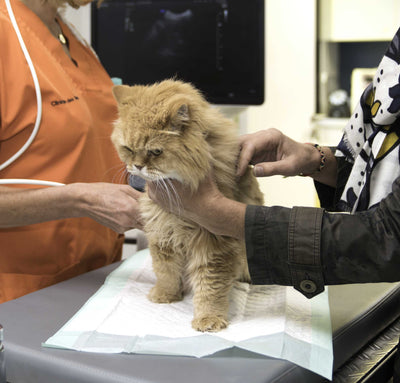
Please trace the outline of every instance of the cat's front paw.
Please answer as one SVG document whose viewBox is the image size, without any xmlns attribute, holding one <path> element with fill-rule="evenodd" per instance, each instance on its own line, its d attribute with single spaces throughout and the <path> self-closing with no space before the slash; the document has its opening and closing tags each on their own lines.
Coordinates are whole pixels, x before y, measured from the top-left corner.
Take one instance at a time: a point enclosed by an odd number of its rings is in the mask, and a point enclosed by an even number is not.
<svg viewBox="0 0 400 383">
<path fill-rule="evenodd" d="M 203 316 L 205 317 L 195 318 L 192 321 L 192 326 L 195 330 L 203 332 L 217 332 L 227 327 L 228 325 L 228 321 L 222 317 L 218 316 Z"/>
<path fill-rule="evenodd" d="M 171 293 L 161 289 L 156 286 L 154 286 L 150 291 L 147 297 L 151 301 L 155 303 L 170 303 L 180 301 L 183 299 L 183 293 L 181 292 L 175 293 Z"/>
</svg>

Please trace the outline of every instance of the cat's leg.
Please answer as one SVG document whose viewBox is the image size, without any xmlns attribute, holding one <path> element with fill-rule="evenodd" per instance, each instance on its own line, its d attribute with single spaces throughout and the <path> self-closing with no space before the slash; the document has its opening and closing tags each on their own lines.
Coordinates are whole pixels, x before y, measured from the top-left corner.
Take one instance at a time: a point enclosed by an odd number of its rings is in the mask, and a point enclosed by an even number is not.
<svg viewBox="0 0 400 383">
<path fill-rule="evenodd" d="M 228 327 L 229 293 L 233 283 L 233 278 L 225 273 L 213 273 L 214 266 L 208 264 L 206 268 L 199 269 L 194 278 L 194 296 L 193 300 L 194 306 L 194 317 L 192 321 L 192 326 L 195 330 L 205 332 L 216 332 Z"/>
<path fill-rule="evenodd" d="M 151 289 L 148 295 L 149 300 L 156 303 L 169 303 L 182 300 L 183 296 L 183 283 L 182 281 L 184 262 L 183 256 L 176 252 L 174 252 L 169 248 L 161 248 L 157 245 L 151 244 L 149 245 L 152 258 L 153 269 L 157 279 L 155 286 Z"/>
<path fill-rule="evenodd" d="M 248 266 L 245 245 L 243 244 L 238 256 L 239 258 L 238 281 L 245 283 L 251 283 L 251 279 Z"/>
<path fill-rule="evenodd" d="M 237 275 L 237 262 L 236 258 L 232 252 L 217 249 L 215 254 L 208 254 L 206 261 L 203 256 L 203 263 L 191 264 L 191 282 L 194 293 L 193 304 L 194 302 L 194 317 L 192 321 L 192 327 L 196 330 L 204 332 L 216 332 L 228 327 L 229 294 Z"/>
</svg>

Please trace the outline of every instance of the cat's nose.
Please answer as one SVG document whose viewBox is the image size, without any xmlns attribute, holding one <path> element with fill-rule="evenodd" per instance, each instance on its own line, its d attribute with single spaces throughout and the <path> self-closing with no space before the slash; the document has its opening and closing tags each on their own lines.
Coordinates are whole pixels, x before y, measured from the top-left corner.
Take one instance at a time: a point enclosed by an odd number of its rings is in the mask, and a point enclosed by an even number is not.
<svg viewBox="0 0 400 383">
<path fill-rule="evenodd" d="M 137 169 L 137 170 L 141 171 L 144 166 L 140 165 L 135 165 Z"/>
</svg>

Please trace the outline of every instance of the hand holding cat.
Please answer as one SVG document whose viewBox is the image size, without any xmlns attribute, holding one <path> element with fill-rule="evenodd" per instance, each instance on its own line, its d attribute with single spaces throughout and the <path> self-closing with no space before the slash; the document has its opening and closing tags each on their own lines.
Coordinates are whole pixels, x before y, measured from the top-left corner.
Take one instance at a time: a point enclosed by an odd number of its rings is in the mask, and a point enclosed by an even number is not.
<svg viewBox="0 0 400 383">
<path fill-rule="evenodd" d="M 148 188 L 147 190 L 150 198 L 165 210 L 184 217 L 196 211 L 199 206 L 204 206 L 213 198 L 219 198 L 220 193 L 213 179 L 212 173 L 210 174 L 199 184 L 199 188 L 193 193 L 190 187 L 179 182 L 171 179 L 164 183 L 150 182 L 147 183 Z"/>
<path fill-rule="evenodd" d="M 324 166 L 323 171 L 317 171 L 321 169 L 321 148 L 317 150 L 314 145 L 297 142 L 288 137 L 278 130 L 273 128 L 241 136 L 239 142 L 241 149 L 238 162 L 237 171 L 237 175 L 241 176 L 245 173 L 246 169 L 249 164 L 254 165 L 254 174 L 258 177 L 277 175 L 289 176 L 304 175 L 310 175 L 315 180 L 331 186 L 336 186 L 337 168 L 337 163 L 333 153 L 328 147 L 323 147 L 324 157 Z"/>
<path fill-rule="evenodd" d="M 5 228 L 26 225 L 67 218 L 84 217 L 89 217 L 117 232 L 122 233 L 133 228 L 143 229 L 139 211 L 138 199 L 143 195 L 128 185 L 105 183 L 72 183 L 64 186 L 24 190 L 5 187 L 0 187 L 0 227 Z"/>
<path fill-rule="evenodd" d="M 299 175 L 300 173 L 309 174 L 314 172 L 318 167 L 320 159 L 317 151 L 310 145 L 297 142 L 291 139 L 278 130 L 274 129 L 269 129 L 250 134 L 244 135 L 240 137 L 240 144 L 241 150 L 239 158 L 237 173 L 240 177 L 244 174 L 247 167 L 250 164 L 254 165 L 254 174 L 258 177 L 277 175 L 292 176 Z"/>
<path fill-rule="evenodd" d="M 139 192 L 128 185 L 124 185 L 107 183 L 95 183 L 87 184 L 83 183 L 81 184 L 71 184 L 70 187 L 75 189 L 74 192 L 78 199 L 76 206 L 79 216 L 87 216 L 95 220 L 101 224 L 119 233 L 123 233 L 128 230 L 135 228 L 142 229 L 142 224 L 139 211 L 139 205 L 138 201 L 143 193 Z"/>
<path fill-rule="evenodd" d="M 245 204 L 226 198 L 219 190 L 211 173 L 201 182 L 198 189 L 193 193 L 190 188 L 175 180 L 171 180 L 165 185 L 168 185 L 168 191 L 153 182 L 147 183 L 149 197 L 163 208 L 168 211 L 186 218 L 197 223 L 213 233 L 219 235 L 224 235 L 242 239 L 244 238 L 244 217 L 246 208 Z M 173 193 L 175 197 L 168 196 L 169 193 Z"/>
</svg>

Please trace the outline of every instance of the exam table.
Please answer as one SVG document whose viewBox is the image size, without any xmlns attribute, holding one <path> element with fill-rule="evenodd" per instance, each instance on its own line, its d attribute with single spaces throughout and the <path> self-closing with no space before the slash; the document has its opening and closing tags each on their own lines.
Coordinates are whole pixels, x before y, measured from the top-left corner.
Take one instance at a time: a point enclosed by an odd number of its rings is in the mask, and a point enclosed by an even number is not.
<svg viewBox="0 0 400 383">
<path fill-rule="evenodd" d="M 56 349 L 42 348 L 41 344 L 61 328 L 102 285 L 107 275 L 117 267 L 118 263 L 88 273 L 0 305 L 0 323 L 4 326 L 7 380 L 12 383 L 82 383 L 86 382 L 107 383 L 121 382 L 144 383 L 280 383 L 302 383 L 327 382 L 323 377 L 286 361 L 262 356 L 234 348 L 220 352 L 211 357 L 199 358 L 126 354 L 98 354 Z M 334 382 L 386 382 L 391 370 L 400 332 L 400 284 L 366 284 L 366 285 L 329 286 L 329 297 L 333 330 L 334 360 Z"/>
</svg>

